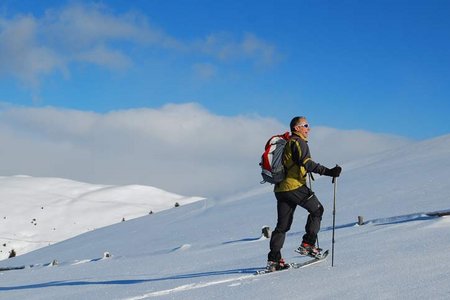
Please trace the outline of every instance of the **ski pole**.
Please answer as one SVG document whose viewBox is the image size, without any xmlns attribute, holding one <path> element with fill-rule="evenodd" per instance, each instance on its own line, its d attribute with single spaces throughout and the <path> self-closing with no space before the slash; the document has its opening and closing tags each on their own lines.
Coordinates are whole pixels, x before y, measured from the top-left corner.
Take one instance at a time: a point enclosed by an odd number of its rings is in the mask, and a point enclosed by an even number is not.
<svg viewBox="0 0 450 300">
<path fill-rule="evenodd" d="M 334 184 L 334 188 L 333 205 L 333 220 L 332 239 L 332 268 L 334 265 L 334 253 L 335 235 L 335 226 L 336 208 L 336 192 L 337 178 L 335 177 L 333 177 L 332 183 Z"/>
</svg>

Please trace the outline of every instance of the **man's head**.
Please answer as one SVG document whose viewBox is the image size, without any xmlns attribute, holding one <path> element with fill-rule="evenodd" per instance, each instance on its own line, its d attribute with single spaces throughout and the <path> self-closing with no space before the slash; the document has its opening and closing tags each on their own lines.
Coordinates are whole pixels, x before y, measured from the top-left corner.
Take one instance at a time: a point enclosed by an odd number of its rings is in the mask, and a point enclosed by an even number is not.
<svg viewBox="0 0 450 300">
<path fill-rule="evenodd" d="M 306 117 L 302 116 L 299 116 L 295 117 L 291 120 L 290 125 L 291 132 L 295 132 L 293 131 L 300 133 L 304 138 L 308 138 L 308 136 L 310 129 L 309 125 L 307 121 Z"/>
</svg>

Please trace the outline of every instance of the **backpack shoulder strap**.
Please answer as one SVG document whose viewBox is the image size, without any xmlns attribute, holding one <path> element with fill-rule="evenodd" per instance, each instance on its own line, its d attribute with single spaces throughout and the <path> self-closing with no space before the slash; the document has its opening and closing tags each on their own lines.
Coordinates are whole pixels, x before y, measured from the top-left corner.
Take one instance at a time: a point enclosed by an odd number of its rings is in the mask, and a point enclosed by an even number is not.
<svg viewBox="0 0 450 300">
<path fill-rule="evenodd" d="M 306 169 L 305 163 L 312 159 L 308 156 L 309 151 L 307 150 L 309 149 L 304 149 L 305 151 L 302 150 L 301 142 L 306 143 L 306 142 L 302 140 L 299 136 L 292 134 L 290 138 L 290 140 L 295 140 L 294 144 L 291 144 L 291 147 L 292 147 L 296 146 L 299 153 L 297 161 L 295 161 L 299 166 L 303 166 Z M 307 171 L 307 174 L 309 174 L 313 181 L 315 180 L 312 174 L 312 173 Z M 293 153 L 294 149 L 290 148 Z M 302 157 L 306 157 L 303 160 Z M 308 152 L 308 153 L 302 153 L 304 152 Z"/>
<path fill-rule="evenodd" d="M 290 138 L 289 140 L 289 144 L 291 152 L 292 153 L 298 153 L 298 155 L 292 157 L 293 162 L 300 166 L 304 164 L 298 160 L 298 157 L 301 157 L 302 153 L 302 150 L 299 141 L 300 139 L 301 138 L 293 134 Z"/>
</svg>

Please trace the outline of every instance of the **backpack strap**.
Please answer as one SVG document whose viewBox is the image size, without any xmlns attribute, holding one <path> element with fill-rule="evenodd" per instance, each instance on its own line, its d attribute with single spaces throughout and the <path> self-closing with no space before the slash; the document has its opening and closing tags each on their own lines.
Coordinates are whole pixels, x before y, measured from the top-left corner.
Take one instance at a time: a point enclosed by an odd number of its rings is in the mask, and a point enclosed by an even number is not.
<svg viewBox="0 0 450 300">
<path fill-rule="evenodd" d="M 308 172 L 305 165 L 307 161 L 311 160 L 311 158 L 309 157 L 304 160 L 300 160 L 297 162 L 295 162 L 293 159 L 294 164 L 289 167 L 291 167 L 296 163 L 301 167 L 302 166 L 304 167 L 307 172 L 304 177 L 306 177 L 309 173 L 310 179 L 311 180 L 315 181 L 314 177 L 311 172 Z M 295 140 L 296 144 L 297 144 L 301 155 L 300 155 L 301 157 L 303 153 L 301 153 L 302 150 L 299 142 L 301 139 L 302 138 L 294 134 L 292 134 L 290 138 L 291 141 L 291 139 Z M 293 149 L 291 149 L 291 152 L 293 152 Z"/>
</svg>

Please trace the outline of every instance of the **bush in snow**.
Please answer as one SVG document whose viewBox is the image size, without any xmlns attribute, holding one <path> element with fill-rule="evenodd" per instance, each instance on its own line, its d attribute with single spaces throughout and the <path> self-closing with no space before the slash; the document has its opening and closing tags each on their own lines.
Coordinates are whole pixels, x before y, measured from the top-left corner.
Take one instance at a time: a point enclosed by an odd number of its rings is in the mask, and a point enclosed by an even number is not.
<svg viewBox="0 0 450 300">
<path fill-rule="evenodd" d="M 7 258 L 12 258 L 16 256 L 16 253 L 14 249 L 12 249 L 9 253 L 9 257 Z"/>
</svg>

